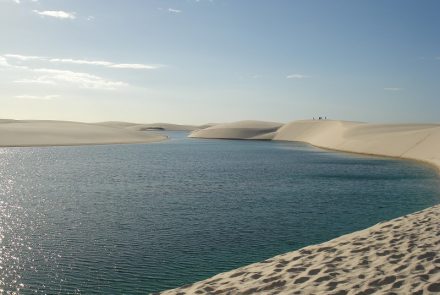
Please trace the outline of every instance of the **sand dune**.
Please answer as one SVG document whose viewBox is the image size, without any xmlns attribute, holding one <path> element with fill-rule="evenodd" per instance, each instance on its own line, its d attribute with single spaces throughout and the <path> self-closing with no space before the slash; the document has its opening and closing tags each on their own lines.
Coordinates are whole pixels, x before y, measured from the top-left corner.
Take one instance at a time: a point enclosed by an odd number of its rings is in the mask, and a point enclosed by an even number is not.
<svg viewBox="0 0 440 295">
<path fill-rule="evenodd" d="M 94 123 L 97 125 L 108 126 L 112 127 L 125 128 L 130 129 L 136 131 L 161 130 L 170 131 L 191 131 L 202 128 L 200 126 L 188 125 L 184 125 L 164 123 L 157 123 L 145 124 L 125 122 L 113 121 L 109 121 L 105 122 Z"/>
<path fill-rule="evenodd" d="M 82 123 L 58 121 L 35 121 L 31 120 L 21 121 L 13 121 L 0 122 L 0 146 L 41 146 L 64 145 L 78 145 L 101 144 L 132 143 L 145 143 L 158 141 L 166 139 L 166 136 L 155 134 L 148 134 L 119 128 Z"/>
<path fill-rule="evenodd" d="M 192 131 L 200 128 L 198 126 L 188 125 L 183 125 L 164 123 L 153 123 L 151 124 L 140 124 L 128 127 L 128 129 L 139 131 L 155 130 L 176 131 Z"/>
<path fill-rule="evenodd" d="M 345 294 L 440 294 L 440 205 L 384 223 L 320 244 L 277 256 L 265 261 L 217 275 L 209 279 L 179 288 L 160 293 L 163 294 Z M 343 151 L 412 159 L 427 162 L 440 169 L 440 124 L 398 124 L 378 125 L 355 122 L 320 120 L 290 122 L 273 132 L 272 140 L 300 141 L 324 148 Z M 245 132 L 236 132 L 234 125 L 220 125 L 221 132 L 212 127 L 192 135 L 208 138 L 215 138 L 219 136 L 247 139 L 251 136 Z"/>
<path fill-rule="evenodd" d="M 232 139 L 261 139 L 268 140 L 272 139 L 276 130 L 282 126 L 282 124 L 273 122 L 251 121 L 240 121 L 232 123 L 219 124 L 203 129 L 192 132 L 189 137 L 200 138 Z"/>
<path fill-rule="evenodd" d="M 440 205 L 419 212 L 376 225 L 367 229 L 340 237 L 318 245 L 309 246 L 296 251 L 280 255 L 259 263 L 252 264 L 229 272 L 222 273 L 204 281 L 160 293 L 163 294 L 309 294 L 407 294 L 434 294 L 440 290 Z"/>
<path fill-rule="evenodd" d="M 350 152 L 405 158 L 423 161 L 434 165 L 440 167 L 440 124 L 383 124 L 379 125 L 353 122 L 335 121 L 297 121 L 285 125 L 279 129 L 273 140 L 302 141 L 320 147 Z"/>
</svg>

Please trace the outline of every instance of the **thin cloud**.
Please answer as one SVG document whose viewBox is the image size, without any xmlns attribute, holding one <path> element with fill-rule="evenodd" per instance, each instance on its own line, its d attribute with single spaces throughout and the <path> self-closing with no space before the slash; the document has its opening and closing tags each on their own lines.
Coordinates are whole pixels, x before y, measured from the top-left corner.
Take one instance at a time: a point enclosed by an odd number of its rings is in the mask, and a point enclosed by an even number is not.
<svg viewBox="0 0 440 295">
<path fill-rule="evenodd" d="M 4 67 L 8 67 L 9 66 L 9 62 L 8 64 L 7 59 L 2 56 L 0 56 L 0 66 Z"/>
<path fill-rule="evenodd" d="M 402 91 L 403 89 L 404 88 L 394 87 L 388 87 L 384 88 L 384 90 L 388 91 L 399 92 L 397 91 Z"/>
<path fill-rule="evenodd" d="M 13 81 L 14 83 L 27 84 L 36 84 L 56 86 L 71 86 L 80 88 L 110 90 L 115 90 L 123 87 L 130 86 L 127 82 L 110 80 L 103 77 L 83 72 L 77 72 L 69 70 L 64 70 L 48 68 L 38 68 L 12 64 L 8 61 L 13 60 L 25 61 L 36 60 L 52 63 L 64 63 L 84 65 L 90 65 L 103 66 L 109 68 L 132 69 L 155 69 L 163 66 L 161 65 L 129 64 L 122 64 L 105 61 L 101 61 L 51 58 L 36 56 L 30 56 L 14 54 L 9 54 L 0 56 L 0 67 L 11 69 L 24 71 L 32 75 L 34 77 L 27 77 Z"/>
<path fill-rule="evenodd" d="M 175 13 L 177 14 L 183 12 L 181 10 L 170 8 L 168 8 L 168 12 Z"/>
<path fill-rule="evenodd" d="M 13 81 L 14 83 L 29 84 L 35 84 L 52 85 L 56 85 L 56 82 L 42 78 L 35 78 L 33 79 L 22 79 L 14 81 Z"/>
<path fill-rule="evenodd" d="M 156 64 L 124 63 L 117 63 L 108 61 L 96 60 L 84 60 L 80 59 L 60 58 L 50 58 L 39 56 L 33 56 L 14 54 L 4 54 L 3 58 L 13 59 L 23 61 L 30 61 L 35 60 L 46 61 L 52 63 L 61 63 L 70 64 L 87 65 L 102 66 L 110 68 L 127 69 L 136 69 L 134 70 L 141 69 L 139 70 L 145 69 L 150 70 L 159 68 L 164 67 L 164 65 Z"/>
<path fill-rule="evenodd" d="M 61 96 L 57 95 L 48 95 L 44 96 L 26 95 L 18 95 L 14 97 L 16 98 L 23 99 L 41 100 L 50 100 L 55 99 Z"/>
<path fill-rule="evenodd" d="M 45 59 L 44 57 L 36 56 L 29 56 L 14 54 L 6 54 L 3 56 L 8 58 L 15 59 L 22 61 L 35 60 L 40 60 Z"/>
<path fill-rule="evenodd" d="M 129 86 L 126 82 L 110 80 L 99 76 L 87 73 L 64 70 L 41 68 L 32 69 L 25 67 L 19 68 L 31 74 L 35 77 L 12 81 L 15 83 L 26 84 L 38 84 L 56 86 L 70 86 L 89 89 L 111 90 L 115 90 L 119 88 Z"/>
<path fill-rule="evenodd" d="M 44 68 L 40 69 L 34 69 L 33 72 L 36 73 L 43 74 L 36 79 L 40 81 L 52 82 L 55 84 L 64 83 L 73 85 L 82 88 L 93 89 L 114 90 L 121 87 L 128 86 L 126 82 L 108 80 L 99 76 L 94 75 L 86 73 L 69 71 L 65 70 L 47 69 Z"/>
<path fill-rule="evenodd" d="M 113 64 L 108 67 L 112 68 L 129 69 L 156 69 L 162 67 L 162 65 L 155 65 L 137 64 Z"/>
<path fill-rule="evenodd" d="M 286 78 L 287 79 L 301 79 L 310 78 L 310 76 L 301 74 L 289 74 L 291 75 L 287 75 Z"/>
<path fill-rule="evenodd" d="M 111 66 L 113 63 L 105 61 L 93 61 L 85 60 L 67 59 L 63 59 L 55 58 L 53 59 L 49 59 L 50 62 L 57 63 L 66 63 L 77 64 L 94 65 L 107 66 Z"/>
<path fill-rule="evenodd" d="M 56 11 L 43 11 L 33 10 L 33 12 L 41 16 L 46 16 L 55 18 L 60 19 L 75 19 L 76 17 L 74 12 Z"/>
</svg>

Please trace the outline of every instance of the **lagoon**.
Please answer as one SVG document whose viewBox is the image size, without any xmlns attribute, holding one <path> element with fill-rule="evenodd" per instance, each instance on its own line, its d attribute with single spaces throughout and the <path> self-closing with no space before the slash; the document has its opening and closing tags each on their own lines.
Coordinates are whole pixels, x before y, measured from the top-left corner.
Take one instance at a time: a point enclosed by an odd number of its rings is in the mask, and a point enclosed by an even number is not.
<svg viewBox="0 0 440 295">
<path fill-rule="evenodd" d="M 65 147 L 0 148 L 0 228 L 1 248 L 0 289 L 28 294 L 61 293 L 93 294 L 110 293 L 142 294 L 168 289 L 206 278 L 212 275 L 368 227 L 376 223 L 429 207 L 440 202 L 440 180 L 432 168 L 415 162 L 331 152 L 294 142 L 241 141 L 188 139 L 185 132 L 167 132 L 171 140 L 150 144 Z"/>
</svg>

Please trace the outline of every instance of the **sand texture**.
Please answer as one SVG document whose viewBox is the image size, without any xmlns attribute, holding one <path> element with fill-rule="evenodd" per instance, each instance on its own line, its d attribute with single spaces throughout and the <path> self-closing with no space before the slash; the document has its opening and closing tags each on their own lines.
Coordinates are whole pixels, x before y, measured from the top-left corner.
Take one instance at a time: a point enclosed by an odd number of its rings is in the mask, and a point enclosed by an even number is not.
<svg viewBox="0 0 440 295">
<path fill-rule="evenodd" d="M 367 229 L 346 235 L 321 244 L 306 247 L 299 250 L 274 257 L 262 262 L 249 265 L 232 271 L 219 274 L 207 280 L 184 286 L 180 288 L 163 292 L 160 294 L 336 294 L 340 295 L 347 294 L 439 294 L 440 290 L 440 204 L 419 212 L 376 225 Z"/>
<path fill-rule="evenodd" d="M 195 131 L 190 134 L 190 137 L 201 138 L 226 139 L 251 139 L 268 140 L 272 139 L 275 134 L 274 132 L 278 130 L 282 125 L 281 123 L 270 122 L 254 121 L 240 121 L 238 122 L 221 124 L 217 124 L 207 128 Z"/>
<path fill-rule="evenodd" d="M 33 146 L 80 145 L 103 144 L 138 143 L 146 143 L 160 141 L 166 139 L 166 136 L 155 134 L 148 134 L 144 132 L 133 131 L 128 129 L 74 122 L 54 121 L 24 121 L 6 120 L 0 123 L 0 146 L 4 147 Z"/>
</svg>

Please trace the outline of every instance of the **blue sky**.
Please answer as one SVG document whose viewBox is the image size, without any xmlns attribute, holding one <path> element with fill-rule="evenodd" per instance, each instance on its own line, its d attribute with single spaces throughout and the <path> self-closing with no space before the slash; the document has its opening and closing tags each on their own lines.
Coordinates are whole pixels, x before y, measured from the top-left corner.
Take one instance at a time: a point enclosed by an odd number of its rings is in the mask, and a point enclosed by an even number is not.
<svg viewBox="0 0 440 295">
<path fill-rule="evenodd" d="M 395 0 L 371 1 L 293 1 L 183 0 L 179 1 L 17 0 L 0 0 L 0 118 L 100 121 L 111 120 L 142 122 L 208 123 L 252 119 L 284 122 L 321 115 L 336 119 L 376 122 L 438 122 L 440 111 L 440 2 Z"/>
</svg>

